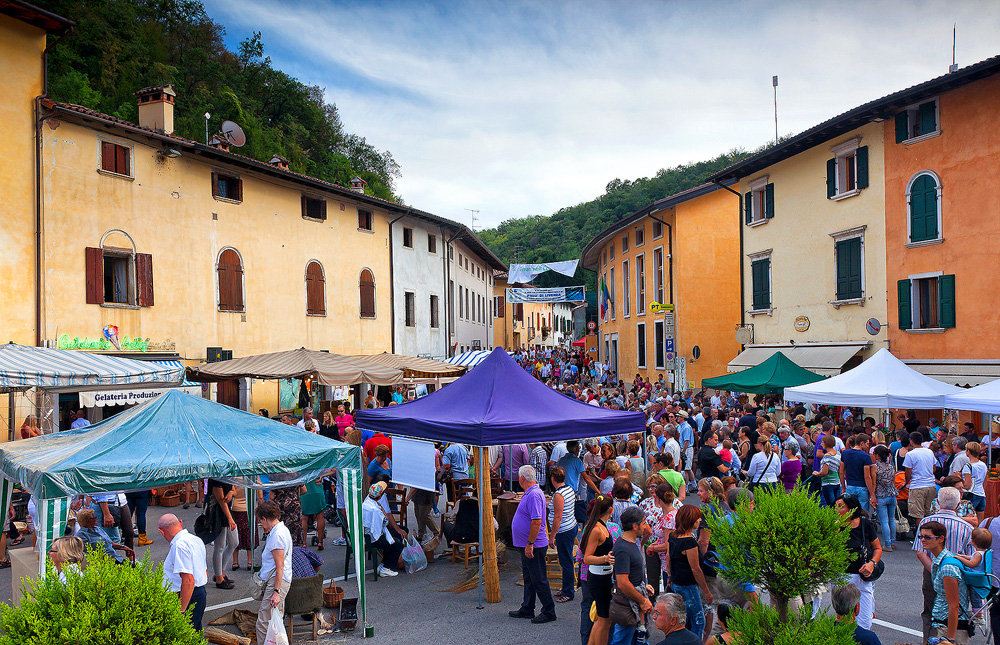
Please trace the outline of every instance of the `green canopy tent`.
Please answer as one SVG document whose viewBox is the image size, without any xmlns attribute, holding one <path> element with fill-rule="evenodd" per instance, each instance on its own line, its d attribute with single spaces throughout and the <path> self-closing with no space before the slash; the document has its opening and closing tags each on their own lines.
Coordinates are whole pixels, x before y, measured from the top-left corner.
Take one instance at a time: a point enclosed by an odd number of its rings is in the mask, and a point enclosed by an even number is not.
<svg viewBox="0 0 1000 645">
<path fill-rule="evenodd" d="M 350 535 L 353 544 L 364 544 L 360 505 L 362 501 L 361 457 L 359 448 L 177 390 L 170 390 L 152 400 L 92 426 L 0 444 L 0 526 L 5 526 L 14 481 L 34 496 L 38 510 L 40 553 L 45 554 L 51 541 L 64 533 L 70 501 L 73 495 L 146 489 L 206 478 L 218 479 L 253 489 L 285 488 L 314 480 L 331 468 L 337 468 L 344 476 Z M 359 603 L 364 613 L 364 548 L 355 548 L 354 559 L 359 581 Z M 252 518 L 256 495 L 247 494 L 248 509 Z M 45 556 L 40 557 L 39 574 L 44 576 Z"/>
<path fill-rule="evenodd" d="M 739 372 L 702 380 L 702 387 L 758 394 L 781 394 L 785 388 L 803 385 L 823 380 L 824 377 L 798 365 L 779 351 L 760 364 Z"/>
</svg>

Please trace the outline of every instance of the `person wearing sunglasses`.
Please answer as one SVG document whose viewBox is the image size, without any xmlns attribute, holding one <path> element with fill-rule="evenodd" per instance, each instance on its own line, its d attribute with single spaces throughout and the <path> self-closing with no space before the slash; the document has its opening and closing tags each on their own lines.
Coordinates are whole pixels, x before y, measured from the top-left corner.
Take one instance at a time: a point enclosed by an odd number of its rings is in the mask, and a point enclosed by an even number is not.
<svg viewBox="0 0 1000 645">
<path fill-rule="evenodd" d="M 967 586 L 963 582 L 962 570 L 952 552 L 946 549 L 946 528 L 944 524 L 933 520 L 922 523 L 919 529 L 918 540 L 932 558 L 931 574 L 934 590 L 936 594 L 931 614 L 932 633 L 936 634 L 942 641 L 963 645 L 969 642 L 969 602 Z"/>
<path fill-rule="evenodd" d="M 874 580 L 868 579 L 873 573 L 882 556 L 882 549 L 879 541 L 878 530 L 870 518 L 867 511 L 861 507 L 861 501 L 857 495 L 850 493 L 839 496 L 835 502 L 835 507 L 839 514 L 848 521 L 849 535 L 846 547 L 851 556 L 846 572 L 851 576 L 850 581 L 860 590 L 860 610 L 856 619 L 857 625 L 865 629 L 871 629 L 874 612 Z"/>
</svg>

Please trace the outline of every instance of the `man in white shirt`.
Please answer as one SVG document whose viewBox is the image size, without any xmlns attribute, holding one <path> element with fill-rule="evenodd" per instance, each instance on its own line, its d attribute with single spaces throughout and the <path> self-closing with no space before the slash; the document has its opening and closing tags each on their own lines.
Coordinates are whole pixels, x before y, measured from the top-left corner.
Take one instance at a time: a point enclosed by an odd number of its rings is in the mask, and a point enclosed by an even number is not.
<svg viewBox="0 0 1000 645">
<path fill-rule="evenodd" d="M 313 420 L 316 425 L 316 429 L 319 430 L 319 422 L 313 418 L 313 410 L 310 408 L 305 408 L 303 412 L 303 418 L 296 424 L 299 429 L 305 429 L 305 425 L 308 420 Z"/>
<path fill-rule="evenodd" d="M 949 468 L 949 475 L 956 473 L 962 474 L 967 468 L 970 465 L 971 461 L 966 452 L 965 447 L 968 441 L 963 437 L 952 437 L 952 445 L 955 453 L 955 457 L 952 462 Z"/>
<path fill-rule="evenodd" d="M 710 402 L 712 408 L 721 408 L 723 402 L 719 390 L 715 390 L 715 394 L 711 397 Z"/>
<path fill-rule="evenodd" d="M 666 430 L 667 438 L 664 443 L 663 452 L 671 454 L 673 458 L 673 468 L 680 473 L 681 469 L 681 448 L 677 439 L 678 432 L 676 427 L 672 427 Z"/>
<path fill-rule="evenodd" d="M 370 487 L 368 495 L 362 505 L 362 521 L 365 533 L 372 545 L 379 549 L 382 553 L 382 563 L 378 568 L 378 575 L 392 577 L 397 575 L 397 571 L 405 568 L 402 560 L 403 542 L 402 536 L 396 534 L 388 524 L 388 517 L 379 501 L 383 496 L 387 487 L 386 482 L 377 482 Z"/>
<path fill-rule="evenodd" d="M 909 490 L 909 499 L 908 504 L 909 516 L 918 521 L 928 515 L 929 506 L 936 494 L 934 471 L 936 461 L 934 453 L 928 448 L 920 447 L 911 447 L 905 455 L 903 463 L 906 483 Z M 915 432 L 910 435 L 911 446 L 919 445 L 923 437 L 919 432 Z"/>
<path fill-rule="evenodd" d="M 565 440 L 556 443 L 552 450 L 548 464 L 550 468 L 563 457 L 568 453 Z"/>
<path fill-rule="evenodd" d="M 206 551 L 203 541 L 183 528 L 181 521 L 175 515 L 167 513 L 158 520 L 158 528 L 161 534 L 170 545 L 163 567 L 164 578 L 169 584 L 171 590 L 179 594 L 182 613 L 186 611 L 190 605 L 194 607 L 190 620 L 195 629 L 200 631 L 207 598 L 206 591 L 207 577 Z"/>
</svg>

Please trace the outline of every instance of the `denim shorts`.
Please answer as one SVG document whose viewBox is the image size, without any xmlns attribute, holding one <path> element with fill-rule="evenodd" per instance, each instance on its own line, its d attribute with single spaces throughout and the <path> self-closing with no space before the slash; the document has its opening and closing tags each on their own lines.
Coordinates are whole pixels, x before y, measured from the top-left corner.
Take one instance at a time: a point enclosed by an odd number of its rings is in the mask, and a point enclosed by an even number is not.
<svg viewBox="0 0 1000 645">
<path fill-rule="evenodd" d="M 985 512 L 986 506 L 986 500 L 985 496 L 971 495 L 971 502 L 973 507 L 976 512 Z"/>
</svg>

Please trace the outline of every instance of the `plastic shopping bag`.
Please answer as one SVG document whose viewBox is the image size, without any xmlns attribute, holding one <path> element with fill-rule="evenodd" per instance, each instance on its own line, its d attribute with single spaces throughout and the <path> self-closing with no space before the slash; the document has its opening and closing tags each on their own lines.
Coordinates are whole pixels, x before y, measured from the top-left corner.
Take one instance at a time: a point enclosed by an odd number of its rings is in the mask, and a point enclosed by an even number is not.
<svg viewBox="0 0 1000 645">
<path fill-rule="evenodd" d="M 273 609 L 272 610 L 270 620 L 263 645 L 289 645 L 281 614 Z"/>
<path fill-rule="evenodd" d="M 428 563 L 422 547 L 413 536 L 409 537 L 403 550 L 402 556 L 407 573 L 414 573 L 422 570 L 426 568 Z"/>
</svg>

